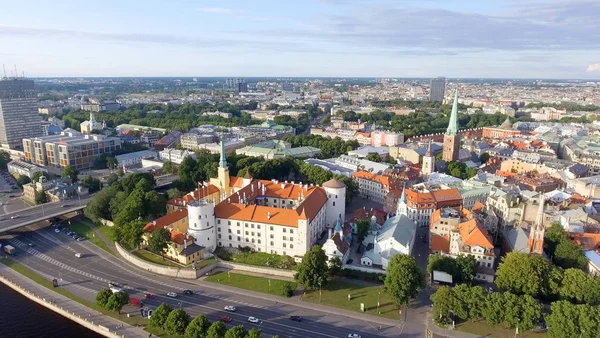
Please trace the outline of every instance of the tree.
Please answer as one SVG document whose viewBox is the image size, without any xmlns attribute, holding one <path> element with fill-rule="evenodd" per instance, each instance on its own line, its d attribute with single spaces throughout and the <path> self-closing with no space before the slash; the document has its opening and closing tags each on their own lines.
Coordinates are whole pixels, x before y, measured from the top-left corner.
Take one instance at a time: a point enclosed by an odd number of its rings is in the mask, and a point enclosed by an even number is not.
<svg viewBox="0 0 600 338">
<path fill-rule="evenodd" d="M 225 334 L 224 338 L 245 338 L 247 334 L 247 332 L 243 325 L 238 325 L 227 330 L 226 334 Z"/>
<path fill-rule="evenodd" d="M 118 182 L 119 178 L 120 177 L 116 174 L 114 173 L 110 173 L 107 179 L 107 183 L 109 186 L 116 182 Z"/>
<path fill-rule="evenodd" d="M 80 183 L 84 186 L 89 190 L 89 193 L 93 193 L 100 190 L 101 188 L 102 183 L 101 183 L 100 179 L 93 178 L 91 175 L 88 175 L 82 179 Z"/>
<path fill-rule="evenodd" d="M 456 272 L 457 270 L 456 265 L 456 261 L 452 257 L 446 256 L 439 254 L 430 254 L 428 261 L 427 270 L 428 274 L 432 274 L 434 270 L 439 271 L 445 272 L 453 276 L 456 276 Z"/>
<path fill-rule="evenodd" d="M 367 160 L 380 163 L 384 161 L 383 160 L 381 156 L 377 153 L 368 153 L 366 157 Z"/>
<path fill-rule="evenodd" d="M 106 304 L 106 307 L 108 310 L 120 312 L 120 311 L 123 307 L 124 306 L 129 303 L 129 296 L 127 293 L 123 292 L 114 292 L 109 298 Z"/>
<path fill-rule="evenodd" d="M 289 298 L 293 296 L 295 289 L 292 283 L 285 283 L 282 288 L 282 293 L 285 297 Z"/>
<path fill-rule="evenodd" d="M 503 295 L 504 299 L 504 325 L 510 328 L 515 328 L 518 323 L 520 319 L 521 305 L 521 301 L 520 297 L 514 294 L 506 291 Z"/>
<path fill-rule="evenodd" d="M 542 316 L 542 306 L 539 301 L 528 295 L 525 295 L 521 300 L 520 298 L 521 313 L 519 325 L 519 329 L 528 330 L 535 328 L 538 324 L 540 319 Z"/>
<path fill-rule="evenodd" d="M 600 278 L 592 275 L 587 275 L 587 282 L 584 284 L 583 289 L 584 299 L 585 303 L 592 306 L 596 306 L 600 304 Z"/>
<path fill-rule="evenodd" d="M 414 257 L 410 256 L 397 254 L 390 261 L 387 269 L 388 273 L 384 283 L 386 292 L 392 296 L 399 305 L 407 305 L 410 300 L 418 295 L 419 289 L 425 287 L 425 282 L 423 274 L 417 265 Z"/>
<path fill-rule="evenodd" d="M 203 315 L 199 315 L 192 320 L 187 327 L 185 331 L 185 338 L 203 338 L 207 336 L 208 330 L 211 325 L 208 319 Z"/>
<path fill-rule="evenodd" d="M 96 304 L 97 304 L 102 307 L 106 307 L 106 303 L 107 304 L 109 299 L 112 295 L 113 294 L 111 290 L 107 288 L 104 288 L 97 293 L 96 298 Z"/>
<path fill-rule="evenodd" d="M 24 175 L 19 175 L 16 180 L 18 186 L 22 187 L 22 186 L 26 184 L 31 183 L 31 182 L 30 178 Z"/>
<path fill-rule="evenodd" d="M 546 321 L 549 328 L 549 333 L 551 337 L 579 337 L 581 333 L 578 321 L 580 313 L 577 308 L 578 306 L 565 301 L 559 301 L 551 303 L 551 313 L 546 317 Z"/>
<path fill-rule="evenodd" d="M 135 220 L 122 224 L 116 224 L 113 228 L 114 233 L 117 240 L 128 248 L 131 249 L 138 247 L 142 236 L 144 232 L 143 228 L 146 223 L 141 220 Z"/>
<path fill-rule="evenodd" d="M 168 316 L 164 324 L 164 328 L 167 334 L 175 335 L 175 334 L 179 335 L 183 335 L 187 327 L 191 320 L 189 315 L 182 309 L 176 309 L 171 311 Z"/>
<path fill-rule="evenodd" d="M 327 257 L 325 253 L 319 245 L 314 245 L 311 250 L 305 254 L 302 261 L 298 266 L 297 272 L 295 275 L 295 279 L 305 287 L 305 289 L 311 290 L 315 290 L 326 286 L 328 281 L 328 270 Z"/>
<path fill-rule="evenodd" d="M 4 151 L 0 151 L 0 170 L 7 170 L 7 164 L 11 161 L 9 152 Z"/>
<path fill-rule="evenodd" d="M 79 173 L 77 169 L 69 165 L 65 166 L 63 169 L 61 177 L 64 178 L 69 178 L 73 181 L 71 182 L 77 182 L 78 178 L 78 173 Z"/>
<path fill-rule="evenodd" d="M 343 264 L 339 257 L 332 257 L 329 261 L 329 274 L 330 276 L 334 276 L 338 274 L 341 270 L 343 266 Z"/>
<path fill-rule="evenodd" d="M 557 246 L 562 242 L 568 240 L 566 234 L 565 234 L 561 224 L 558 222 L 553 222 L 549 228 L 545 232 L 545 243 L 547 246 L 547 251 L 551 258 L 554 256 Z"/>
<path fill-rule="evenodd" d="M 495 292 L 488 295 L 487 299 L 483 307 L 483 316 L 486 321 L 491 324 L 496 325 L 500 323 L 504 320 L 504 310 L 505 312 L 504 299 L 503 294 L 499 292 Z"/>
<path fill-rule="evenodd" d="M 177 173 L 178 169 L 174 163 L 170 161 L 166 161 L 168 162 L 163 163 L 162 170 L 162 174 L 173 174 Z"/>
<path fill-rule="evenodd" d="M 33 173 L 31 178 L 31 182 L 39 182 L 41 177 L 45 177 L 48 178 L 48 174 L 45 172 L 41 171 L 37 171 Z"/>
<path fill-rule="evenodd" d="M 92 197 L 92 198 L 88 203 L 84 211 L 85 215 L 95 221 L 98 221 L 99 218 L 108 219 L 112 219 L 112 215 L 110 209 L 110 203 L 116 196 L 119 192 L 119 188 L 115 186 L 111 185 L 112 186 L 106 187 Z"/>
<path fill-rule="evenodd" d="M 571 268 L 564 271 L 560 289 L 559 294 L 562 299 L 567 300 L 574 303 L 582 303 L 584 300 L 586 289 L 586 284 L 588 284 L 588 279 L 586 275 L 582 270 Z"/>
<path fill-rule="evenodd" d="M 185 193 L 176 188 L 172 188 L 167 191 L 167 195 L 169 199 L 178 198 L 185 196 Z"/>
<path fill-rule="evenodd" d="M 434 319 L 439 323 L 445 324 L 447 323 L 446 319 L 454 303 L 453 293 L 452 289 L 447 286 L 441 286 L 435 293 L 430 296 L 431 301 L 432 299 L 433 305 Z"/>
<path fill-rule="evenodd" d="M 362 219 L 357 221 L 357 232 L 358 242 L 361 243 L 367 235 L 370 228 L 370 222 L 367 220 Z"/>
<path fill-rule="evenodd" d="M 262 338 L 262 330 L 252 328 L 245 337 L 246 338 Z"/>
<path fill-rule="evenodd" d="M 522 253 L 512 252 L 503 257 L 496 274 L 496 285 L 502 289 L 519 295 L 526 294 L 536 298 L 545 295 L 549 295 L 551 291 L 548 278 L 553 268 L 542 256 L 536 255 L 529 255 Z"/>
<path fill-rule="evenodd" d="M 153 312 L 149 322 L 150 326 L 157 328 L 163 328 L 164 325 L 169 315 L 173 310 L 170 306 L 164 303 L 160 304 L 158 308 L 154 311 Z"/>
<path fill-rule="evenodd" d="M 490 157 L 489 153 L 482 153 L 479 157 L 480 162 L 483 164 L 487 163 Z"/>
<path fill-rule="evenodd" d="M 553 258 L 555 264 L 565 269 L 572 268 L 576 268 L 585 271 L 587 267 L 588 261 L 579 245 L 575 243 L 568 240 L 563 240 L 565 241 L 560 242 L 556 248 Z"/>
<path fill-rule="evenodd" d="M 157 254 L 163 255 L 168 246 L 168 244 L 171 240 L 171 235 L 169 231 L 163 228 L 157 228 L 152 234 L 148 242 L 149 250 Z"/>
<path fill-rule="evenodd" d="M 453 288 L 453 295 L 454 303 L 453 301 L 452 311 L 455 316 L 465 321 L 471 319 L 469 311 L 470 287 L 465 284 L 460 284 Z"/>
<path fill-rule="evenodd" d="M 470 255 L 464 255 L 460 254 L 455 260 L 458 273 L 459 277 L 458 282 L 466 283 L 470 285 L 474 280 L 476 272 L 476 268 L 477 262 L 474 256 Z"/>
<path fill-rule="evenodd" d="M 209 328 L 207 332 L 206 338 L 224 338 L 227 331 L 227 328 L 223 322 L 217 321 L 212 324 Z"/>
<path fill-rule="evenodd" d="M 43 204 L 48 202 L 46 193 L 42 190 L 40 191 L 36 191 L 35 194 L 35 203 L 38 205 Z"/>
</svg>

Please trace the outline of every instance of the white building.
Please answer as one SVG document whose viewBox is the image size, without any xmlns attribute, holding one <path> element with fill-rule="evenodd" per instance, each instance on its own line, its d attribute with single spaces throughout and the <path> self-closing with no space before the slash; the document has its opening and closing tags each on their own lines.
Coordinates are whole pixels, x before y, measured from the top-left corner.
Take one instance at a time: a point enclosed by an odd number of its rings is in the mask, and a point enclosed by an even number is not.
<svg viewBox="0 0 600 338">
<path fill-rule="evenodd" d="M 12 174 L 12 173 L 17 174 L 20 176 L 26 176 L 31 178 L 35 172 L 47 172 L 47 170 L 37 166 L 33 164 L 18 160 L 13 160 L 7 164 L 8 172 Z"/>
<path fill-rule="evenodd" d="M 352 238 L 352 230 L 351 226 L 347 224 L 343 224 L 341 216 L 337 220 L 336 225 L 334 229 L 329 228 L 328 238 L 324 244 L 322 248 L 329 259 L 339 258 L 342 263 L 345 263 L 349 255 L 351 242 Z"/>
<path fill-rule="evenodd" d="M 150 159 L 154 158 L 158 155 L 155 151 L 147 150 L 144 150 L 136 152 L 130 153 L 115 156 L 115 158 L 120 167 L 129 167 L 133 165 L 140 164 L 143 159 Z"/>
<path fill-rule="evenodd" d="M 196 155 L 194 152 L 186 150 L 180 150 L 168 148 L 164 150 L 159 152 L 159 158 L 164 161 L 168 161 L 177 164 L 181 164 L 184 158 L 186 157 L 190 157 L 194 159 L 195 160 L 196 159 Z"/>
</svg>

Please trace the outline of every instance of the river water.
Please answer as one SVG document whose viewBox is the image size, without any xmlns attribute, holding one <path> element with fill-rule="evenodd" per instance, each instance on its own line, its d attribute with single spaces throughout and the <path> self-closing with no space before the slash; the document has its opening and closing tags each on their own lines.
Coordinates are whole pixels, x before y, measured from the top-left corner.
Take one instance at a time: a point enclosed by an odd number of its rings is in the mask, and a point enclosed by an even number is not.
<svg viewBox="0 0 600 338">
<path fill-rule="evenodd" d="M 44 337 L 52 338 L 59 337 L 87 337 L 94 338 L 102 336 L 36 303 L 28 299 L 0 282 L 0 337 L 13 338 L 29 337 L 33 338 Z"/>
</svg>

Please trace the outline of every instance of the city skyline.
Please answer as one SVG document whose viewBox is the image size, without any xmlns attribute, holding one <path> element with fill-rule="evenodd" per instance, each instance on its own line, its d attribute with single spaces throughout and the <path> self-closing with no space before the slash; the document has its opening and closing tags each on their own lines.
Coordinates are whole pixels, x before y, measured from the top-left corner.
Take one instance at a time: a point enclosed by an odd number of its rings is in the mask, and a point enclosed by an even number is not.
<svg viewBox="0 0 600 338">
<path fill-rule="evenodd" d="M 600 3 L 589 1 L 489 1 L 484 4 L 473 1 L 413 1 L 315 0 L 298 5 L 266 1 L 253 2 L 179 1 L 173 3 L 156 0 L 147 2 L 142 8 L 134 3 L 106 1 L 100 9 L 93 4 L 73 2 L 27 4 L 15 2 L 3 4 L 4 12 L 11 13 L 0 26 L 0 44 L 11 47 L 0 50 L 0 62 L 6 65 L 8 76 L 15 65 L 28 76 L 37 77 L 181 76 L 304 77 L 418 77 L 481 78 L 600 79 L 600 37 L 595 32 L 600 28 L 595 18 L 600 11 Z"/>
</svg>

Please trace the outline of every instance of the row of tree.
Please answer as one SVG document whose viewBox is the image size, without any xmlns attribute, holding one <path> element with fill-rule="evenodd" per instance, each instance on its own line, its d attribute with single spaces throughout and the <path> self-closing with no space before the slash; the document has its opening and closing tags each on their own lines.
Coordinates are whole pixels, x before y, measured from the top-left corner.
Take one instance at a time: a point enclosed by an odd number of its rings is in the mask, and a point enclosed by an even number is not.
<svg viewBox="0 0 600 338">
<path fill-rule="evenodd" d="M 476 274 L 476 268 L 477 262 L 473 255 L 459 255 L 456 259 L 452 257 L 446 256 L 439 254 L 431 254 L 428 261 L 427 272 L 431 275 L 435 269 L 435 271 L 441 271 L 450 274 L 453 278 L 453 283 L 465 283 L 469 285 L 473 282 Z"/>
<path fill-rule="evenodd" d="M 113 293 L 110 289 L 106 288 L 99 291 L 96 296 L 96 304 L 102 307 L 112 311 L 116 311 L 119 313 L 124 306 L 129 303 L 130 299 L 128 294 L 125 292 L 117 292 Z"/>
<path fill-rule="evenodd" d="M 199 315 L 192 320 L 190 316 L 182 309 L 173 309 L 168 305 L 163 303 L 152 313 L 149 323 L 151 327 L 163 329 L 168 335 L 182 335 L 186 338 L 262 338 L 262 331 L 259 329 L 252 329 L 247 331 L 243 325 L 234 326 L 228 329 L 223 322 L 219 321 L 212 323 L 203 315 Z"/>
<path fill-rule="evenodd" d="M 508 292 L 503 293 L 497 292 L 489 293 L 479 286 L 470 287 L 464 283 L 453 288 L 442 286 L 432 295 L 434 318 L 438 323 L 449 324 L 453 321 L 482 320 L 494 325 L 503 323 L 507 328 L 514 328 L 518 326 L 520 330 L 530 330 L 537 326 L 542 316 L 542 307 L 539 301 L 528 295 L 521 296 Z"/>
<path fill-rule="evenodd" d="M 329 138 L 318 135 L 311 134 L 307 135 L 303 134 L 302 135 L 290 136 L 284 136 L 282 140 L 290 143 L 292 147 L 309 146 L 321 149 L 321 153 L 318 158 L 326 158 L 339 157 L 339 156 L 355 149 L 360 146 L 357 140 L 345 141 L 338 137 L 334 138 Z"/>
<path fill-rule="evenodd" d="M 563 269 L 552 265 L 543 256 L 512 252 L 503 257 L 496 274 L 496 285 L 500 288 L 518 295 L 528 295 L 536 298 L 550 300 L 564 300 L 576 303 L 584 303 L 590 305 L 600 305 L 600 278 L 592 275 L 588 275 L 581 269 L 573 268 Z"/>
</svg>

